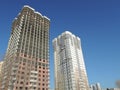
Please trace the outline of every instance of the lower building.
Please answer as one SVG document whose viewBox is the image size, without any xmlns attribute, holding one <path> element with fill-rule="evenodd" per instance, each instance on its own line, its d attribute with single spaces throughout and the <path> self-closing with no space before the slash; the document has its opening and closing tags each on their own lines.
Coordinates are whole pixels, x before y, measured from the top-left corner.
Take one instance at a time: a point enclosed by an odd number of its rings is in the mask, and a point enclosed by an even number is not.
<svg viewBox="0 0 120 90">
<path fill-rule="evenodd" d="M 94 84 L 90 86 L 90 90 L 102 90 L 100 84 L 101 83 L 97 83 L 95 84 Z"/>
<path fill-rule="evenodd" d="M 120 88 L 106 88 L 108 89 L 104 89 L 107 90 L 120 90 Z"/>
</svg>

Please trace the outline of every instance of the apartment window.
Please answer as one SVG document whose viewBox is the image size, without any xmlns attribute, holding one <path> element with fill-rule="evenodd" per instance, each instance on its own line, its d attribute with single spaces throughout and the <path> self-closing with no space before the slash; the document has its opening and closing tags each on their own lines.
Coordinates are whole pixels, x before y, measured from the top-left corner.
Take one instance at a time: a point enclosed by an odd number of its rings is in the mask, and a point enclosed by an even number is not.
<svg viewBox="0 0 120 90">
<path fill-rule="evenodd" d="M 24 57 L 27 57 L 26 53 L 25 55 L 24 53 Z"/>
<path fill-rule="evenodd" d="M 20 90 L 22 90 L 22 87 L 20 87 Z"/>
<path fill-rule="evenodd" d="M 25 65 L 25 63 L 22 64 Z"/>
<path fill-rule="evenodd" d="M 21 67 L 22 66 L 19 66 L 19 70 Z"/>
<path fill-rule="evenodd" d="M 36 89 L 36 87 L 33 88 Z"/>
<path fill-rule="evenodd" d="M 26 87 L 25 89 L 27 90 L 29 88 Z"/>
<path fill-rule="evenodd" d="M 28 80 L 28 77 L 25 79 Z"/>
<path fill-rule="evenodd" d="M 24 72 L 21 73 L 24 74 Z"/>
<path fill-rule="evenodd" d="M 23 84 L 23 82 L 20 82 L 20 84 Z"/>
<path fill-rule="evenodd" d="M 44 83 L 43 86 L 45 85 Z"/>
<path fill-rule="evenodd" d="M 24 79 L 24 77 L 21 77 L 21 79 Z"/>
<path fill-rule="evenodd" d="M 40 61 L 39 64 L 40 65 L 41 65 Z"/>
<path fill-rule="evenodd" d="M 26 68 L 23 67 L 22 69 L 24 70 Z"/>
<path fill-rule="evenodd" d="M 34 61 L 32 61 L 32 64 L 34 64 Z"/>
</svg>

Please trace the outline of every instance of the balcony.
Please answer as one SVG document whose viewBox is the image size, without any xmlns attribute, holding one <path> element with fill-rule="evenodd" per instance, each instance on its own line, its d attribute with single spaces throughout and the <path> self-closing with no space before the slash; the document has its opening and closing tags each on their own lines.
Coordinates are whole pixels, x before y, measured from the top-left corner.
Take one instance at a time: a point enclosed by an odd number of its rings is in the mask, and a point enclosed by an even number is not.
<svg viewBox="0 0 120 90">
<path fill-rule="evenodd" d="M 13 81 L 17 79 L 16 78 L 12 78 Z"/>
<path fill-rule="evenodd" d="M 17 70 L 17 67 L 13 67 L 15 68 L 12 68 L 12 70 Z"/>
<path fill-rule="evenodd" d="M 12 86 L 14 84 L 10 82 L 9 85 L 10 86 Z"/>
<path fill-rule="evenodd" d="M 30 84 L 30 87 L 37 87 L 37 84 Z"/>
<path fill-rule="evenodd" d="M 31 73 L 36 73 L 37 75 L 38 71 L 31 71 Z"/>
<path fill-rule="evenodd" d="M 30 77 L 34 77 L 37 78 L 38 76 L 39 75 L 35 75 L 31 74 Z"/>
<path fill-rule="evenodd" d="M 17 73 L 13 72 L 12 71 L 11 75 L 15 75 Z"/>
<path fill-rule="evenodd" d="M 37 78 L 36 80 L 32 79 L 31 78 L 30 82 L 37 82 Z"/>
<path fill-rule="evenodd" d="M 6 77 L 8 76 L 4 76 L 4 79 L 8 78 Z"/>
</svg>

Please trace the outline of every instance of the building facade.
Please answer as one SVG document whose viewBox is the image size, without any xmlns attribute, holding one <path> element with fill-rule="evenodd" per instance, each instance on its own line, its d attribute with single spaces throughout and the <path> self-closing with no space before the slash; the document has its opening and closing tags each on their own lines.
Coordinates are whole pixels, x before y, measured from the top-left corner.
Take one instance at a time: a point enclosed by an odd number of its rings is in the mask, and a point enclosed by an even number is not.
<svg viewBox="0 0 120 90">
<path fill-rule="evenodd" d="M 0 90 L 1 90 L 1 86 L 2 76 L 2 69 L 3 61 L 0 61 Z"/>
<path fill-rule="evenodd" d="M 0 61 L 0 77 L 1 75 L 2 69 L 3 61 Z"/>
<path fill-rule="evenodd" d="M 68 31 L 66 31 L 53 40 L 54 54 L 54 58 L 55 74 L 55 90 L 89 90 L 88 80 L 85 66 L 82 52 L 81 42 L 79 37 L 77 37 L 70 32 Z"/>
<path fill-rule="evenodd" d="M 26 5 L 22 8 L 22 10 L 21 11 L 15 19 L 12 24 L 12 30 L 9 41 L 8 46 L 4 60 L 2 71 L 3 76 L 4 76 L 2 80 L 2 85 L 1 90 L 48 90 L 49 88 L 49 65 L 49 33 L 50 19 L 45 16 L 43 16 L 38 12 L 37 12 L 32 8 Z"/>
</svg>

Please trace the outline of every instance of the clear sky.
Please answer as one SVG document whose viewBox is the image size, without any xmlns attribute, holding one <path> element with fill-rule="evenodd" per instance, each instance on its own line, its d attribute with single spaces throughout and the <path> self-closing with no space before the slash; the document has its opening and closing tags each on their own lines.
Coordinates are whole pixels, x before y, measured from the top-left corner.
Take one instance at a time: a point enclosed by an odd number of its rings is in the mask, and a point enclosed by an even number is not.
<svg viewBox="0 0 120 90">
<path fill-rule="evenodd" d="M 11 25 L 13 20 L 17 15 L 20 11 L 21 9 L 24 5 L 28 5 L 32 7 L 37 11 L 45 15 L 51 19 L 50 34 L 50 56 L 51 84 L 51 88 L 54 88 L 54 80 L 53 53 L 52 40 L 56 37 L 63 32 L 67 30 L 80 37 L 82 42 L 82 47 L 88 76 L 89 82 L 90 84 L 98 82 L 100 82 L 101 86 L 105 88 L 106 87 L 115 87 L 115 81 L 119 79 L 120 79 L 120 0 L 1 0 L 0 3 L 0 59 L 2 59 L 2 57 L 6 51 L 7 46 L 10 35 L 11 29 Z"/>
</svg>

